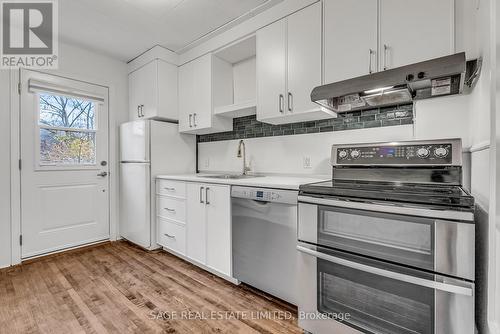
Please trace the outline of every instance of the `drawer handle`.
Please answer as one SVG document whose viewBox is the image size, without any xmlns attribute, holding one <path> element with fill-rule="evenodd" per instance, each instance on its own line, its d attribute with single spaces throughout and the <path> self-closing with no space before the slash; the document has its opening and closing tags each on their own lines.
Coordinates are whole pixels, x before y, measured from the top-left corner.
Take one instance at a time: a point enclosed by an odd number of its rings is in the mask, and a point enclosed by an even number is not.
<svg viewBox="0 0 500 334">
<path fill-rule="evenodd" d="M 164 187 L 164 190 L 171 191 L 175 191 L 175 188 Z"/>
<path fill-rule="evenodd" d="M 172 239 L 176 239 L 175 236 L 170 235 L 166 233 L 164 233 L 165 236 Z"/>
<path fill-rule="evenodd" d="M 174 209 L 166 208 L 165 206 L 164 210 L 175 213 L 176 210 Z"/>
</svg>

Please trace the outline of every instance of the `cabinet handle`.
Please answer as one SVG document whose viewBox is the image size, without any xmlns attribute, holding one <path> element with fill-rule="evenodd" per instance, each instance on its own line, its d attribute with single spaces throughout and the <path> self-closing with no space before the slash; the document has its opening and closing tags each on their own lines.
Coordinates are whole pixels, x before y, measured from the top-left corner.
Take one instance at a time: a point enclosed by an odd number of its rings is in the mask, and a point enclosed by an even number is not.
<svg viewBox="0 0 500 334">
<path fill-rule="evenodd" d="M 383 69 L 386 70 L 388 69 L 387 62 L 387 55 L 389 47 L 387 44 L 384 44 L 384 56 Z"/>
<path fill-rule="evenodd" d="M 137 105 L 137 117 L 140 118 L 141 117 L 140 112 L 140 105 Z"/>
<path fill-rule="evenodd" d="M 282 113 L 284 112 L 284 99 L 283 94 L 280 94 L 279 97 L 279 112 Z"/>
<path fill-rule="evenodd" d="M 143 109 L 144 105 L 142 104 L 140 105 L 141 117 L 144 117 L 144 113 Z"/>
<path fill-rule="evenodd" d="M 197 127 L 196 120 L 196 118 L 197 114 L 195 113 L 193 113 L 193 121 L 194 127 Z"/>
<path fill-rule="evenodd" d="M 176 239 L 175 236 L 170 235 L 166 233 L 164 233 L 165 236 L 172 239 Z"/>
<path fill-rule="evenodd" d="M 208 192 L 210 188 L 208 186 L 205 190 L 205 204 L 208 205 L 210 204 L 208 194 Z"/>
<path fill-rule="evenodd" d="M 176 210 L 175 209 L 165 208 L 164 209 L 164 210 L 175 213 Z"/>
<path fill-rule="evenodd" d="M 375 53 L 376 52 L 372 49 L 369 49 L 369 72 L 370 74 L 373 73 L 372 66 L 372 60 L 373 56 Z"/>
<path fill-rule="evenodd" d="M 288 92 L 288 111 L 292 112 L 293 110 L 293 96 L 291 92 Z"/>
<path fill-rule="evenodd" d="M 200 187 L 200 194 L 199 192 L 200 198 L 200 203 L 204 204 L 202 203 L 204 203 L 202 196 L 203 196 L 203 190 L 205 189 L 204 187 Z"/>
<path fill-rule="evenodd" d="M 192 114 L 189 114 L 189 127 L 192 128 Z"/>
</svg>

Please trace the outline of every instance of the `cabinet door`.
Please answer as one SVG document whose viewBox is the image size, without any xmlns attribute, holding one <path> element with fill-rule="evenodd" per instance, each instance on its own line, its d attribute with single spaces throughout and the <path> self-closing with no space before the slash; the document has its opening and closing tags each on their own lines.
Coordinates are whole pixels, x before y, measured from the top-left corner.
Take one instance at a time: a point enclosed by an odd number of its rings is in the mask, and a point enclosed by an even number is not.
<svg viewBox="0 0 500 334">
<path fill-rule="evenodd" d="M 286 113 L 302 113 L 319 109 L 318 105 L 311 101 L 310 94 L 314 87 L 321 85 L 321 67 L 322 61 L 321 52 L 322 48 L 321 33 L 321 3 L 319 2 L 291 15 L 288 19 L 288 30 L 287 34 L 288 46 L 287 58 L 288 90 L 285 98 L 286 102 Z"/>
<path fill-rule="evenodd" d="M 193 96 L 194 92 L 194 65 L 192 61 L 179 67 L 179 76 L 178 80 L 179 84 L 179 132 L 186 132 L 192 129 L 192 115 L 195 111 L 194 106 L 194 100 Z"/>
<path fill-rule="evenodd" d="M 139 110 L 140 100 L 141 100 L 138 82 L 139 80 L 139 70 L 136 70 L 128 75 L 129 87 L 129 120 L 136 120 L 140 118 Z"/>
<path fill-rule="evenodd" d="M 284 114 L 286 89 L 286 18 L 272 24 L 257 31 L 256 38 L 256 47 L 257 89 L 257 119 L 262 120 L 279 117 Z"/>
<path fill-rule="evenodd" d="M 205 186 L 197 183 L 188 183 L 187 188 L 187 215 L 186 219 L 187 223 L 187 229 L 186 233 L 187 237 L 186 244 L 187 242 L 187 256 L 192 259 L 200 263 L 205 264 L 206 262 L 206 225 Z"/>
<path fill-rule="evenodd" d="M 158 60 L 158 71 L 157 75 L 158 87 L 158 114 L 157 116 L 163 119 L 174 120 L 179 120 L 178 109 L 178 67 L 161 60 Z"/>
<path fill-rule="evenodd" d="M 157 98 L 158 94 L 157 66 L 158 60 L 156 60 L 149 63 L 137 70 L 138 74 L 137 86 L 135 88 L 139 93 L 140 100 L 138 104 L 143 105 L 142 110 L 142 118 L 152 118 L 158 116 L 158 102 Z"/>
<path fill-rule="evenodd" d="M 231 276 L 231 219 L 230 186 L 211 185 L 206 185 L 206 193 L 207 241 L 207 251 L 206 258 L 208 266 L 226 275 Z"/>
<path fill-rule="evenodd" d="M 212 58 L 212 54 L 207 54 L 194 61 L 194 90 L 193 94 L 190 98 L 195 101 L 195 111 L 193 114 L 193 125 L 196 130 L 210 128 L 212 124 Z"/>
<path fill-rule="evenodd" d="M 329 83 L 336 82 L 359 76 L 365 75 L 371 72 L 376 72 L 378 68 L 377 55 L 377 0 L 324 0 L 324 83 Z M 399 29 L 400 33 L 404 30 Z"/>
<path fill-rule="evenodd" d="M 421 0 L 417 1 L 409 0 L 380 0 L 380 58 L 380 69 L 397 67 L 408 64 L 447 55 L 454 53 L 454 0 Z"/>
</svg>

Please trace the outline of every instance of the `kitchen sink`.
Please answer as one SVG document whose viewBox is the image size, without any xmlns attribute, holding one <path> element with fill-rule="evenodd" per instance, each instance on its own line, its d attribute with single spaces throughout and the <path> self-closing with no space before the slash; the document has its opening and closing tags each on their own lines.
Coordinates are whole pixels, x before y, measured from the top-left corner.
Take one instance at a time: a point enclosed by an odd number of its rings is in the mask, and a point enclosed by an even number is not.
<svg viewBox="0 0 500 334">
<path fill-rule="evenodd" d="M 233 174 L 222 174 L 218 175 L 213 175 L 199 176 L 202 177 L 206 178 L 223 179 L 243 179 L 252 178 L 261 177 L 263 176 L 251 175 Z"/>
</svg>

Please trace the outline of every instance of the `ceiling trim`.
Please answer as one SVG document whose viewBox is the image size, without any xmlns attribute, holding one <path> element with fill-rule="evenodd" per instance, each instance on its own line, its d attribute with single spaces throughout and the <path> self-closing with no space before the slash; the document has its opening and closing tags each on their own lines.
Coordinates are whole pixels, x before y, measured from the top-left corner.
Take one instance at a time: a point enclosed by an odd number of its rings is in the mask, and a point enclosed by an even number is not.
<svg viewBox="0 0 500 334">
<path fill-rule="evenodd" d="M 232 20 L 210 31 L 179 49 L 175 51 L 178 54 L 182 54 L 210 39 L 216 35 L 220 34 L 249 19 L 285 0 L 268 0 L 260 5 L 243 14 Z"/>
</svg>

